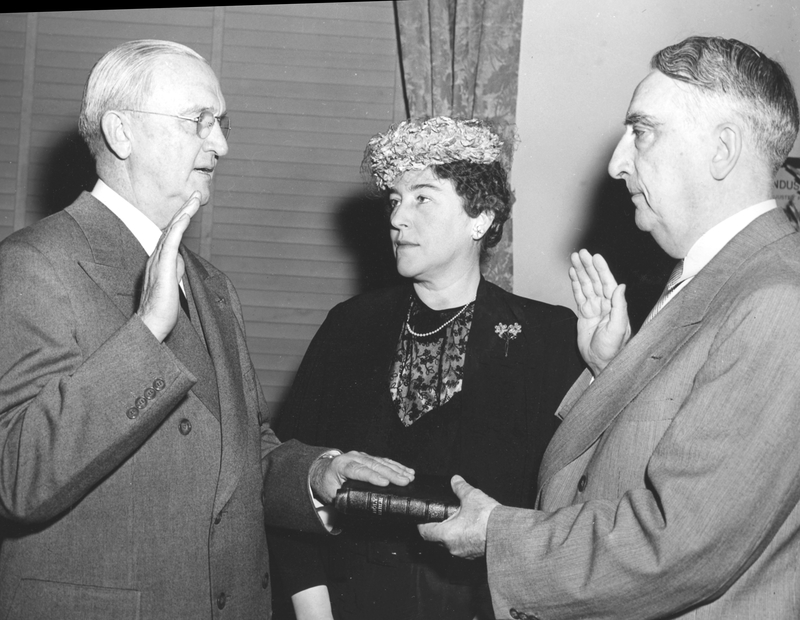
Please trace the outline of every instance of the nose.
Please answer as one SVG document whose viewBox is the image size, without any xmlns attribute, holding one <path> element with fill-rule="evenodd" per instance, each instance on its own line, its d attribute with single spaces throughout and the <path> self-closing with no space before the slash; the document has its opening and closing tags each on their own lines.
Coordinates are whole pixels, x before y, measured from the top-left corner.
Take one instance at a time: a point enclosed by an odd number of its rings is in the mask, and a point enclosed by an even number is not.
<svg viewBox="0 0 800 620">
<path fill-rule="evenodd" d="M 408 226 L 407 209 L 403 201 L 399 199 L 393 208 L 392 208 L 389 219 L 391 227 L 394 229 L 400 229 Z"/>
<path fill-rule="evenodd" d="M 631 129 L 627 128 L 624 135 L 620 139 L 615 148 L 608 166 L 608 172 L 611 177 L 619 179 L 623 178 L 626 174 L 630 173 L 630 163 L 631 161 L 630 152 L 633 145 L 633 137 Z"/>
<path fill-rule="evenodd" d="M 205 140 L 205 148 L 216 153 L 218 157 L 222 157 L 226 155 L 228 151 L 228 142 L 218 122 L 215 122 L 208 137 Z"/>
</svg>

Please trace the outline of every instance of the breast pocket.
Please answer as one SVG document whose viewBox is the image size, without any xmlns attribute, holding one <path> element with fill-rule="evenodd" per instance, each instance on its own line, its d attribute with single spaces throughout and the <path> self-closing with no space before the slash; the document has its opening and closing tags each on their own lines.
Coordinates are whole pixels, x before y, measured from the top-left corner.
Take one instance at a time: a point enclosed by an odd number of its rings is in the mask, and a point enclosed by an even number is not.
<svg viewBox="0 0 800 620">
<path fill-rule="evenodd" d="M 22 579 L 14 597 L 8 619 L 19 620 L 51 620 L 55 618 L 62 620 L 138 620 L 140 616 L 140 592 L 136 590 L 98 587 L 34 579 Z"/>
</svg>

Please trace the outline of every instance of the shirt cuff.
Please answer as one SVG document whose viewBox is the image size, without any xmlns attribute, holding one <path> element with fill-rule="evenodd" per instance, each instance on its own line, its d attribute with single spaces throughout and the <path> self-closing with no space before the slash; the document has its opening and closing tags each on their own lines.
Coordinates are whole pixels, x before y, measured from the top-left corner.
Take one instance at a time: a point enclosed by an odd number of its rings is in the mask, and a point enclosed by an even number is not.
<svg viewBox="0 0 800 620">
<path fill-rule="evenodd" d="M 315 497 L 311 488 L 310 473 L 309 471 L 308 486 L 309 496 L 311 497 L 319 519 L 321 523 L 330 534 L 338 534 L 341 530 L 335 528 L 334 523 L 336 511 L 332 505 L 326 505 L 321 502 Z M 333 449 L 325 452 L 318 457 L 318 459 L 331 459 L 342 454 L 340 450 Z"/>
</svg>

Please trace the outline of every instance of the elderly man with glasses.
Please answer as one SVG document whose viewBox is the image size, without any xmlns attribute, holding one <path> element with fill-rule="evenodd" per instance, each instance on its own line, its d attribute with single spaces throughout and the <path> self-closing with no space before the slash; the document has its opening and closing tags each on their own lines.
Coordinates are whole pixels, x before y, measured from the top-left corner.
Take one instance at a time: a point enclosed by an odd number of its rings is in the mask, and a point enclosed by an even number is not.
<svg viewBox="0 0 800 620">
<path fill-rule="evenodd" d="M 148 40 L 125 43 L 104 56 L 90 73 L 82 105 L 79 128 L 95 159 L 99 182 L 64 210 L 10 236 L 0 246 L 0 521 L 0 618 L 125 619 L 270 618 L 270 578 L 263 521 L 324 533 L 326 529 L 316 507 L 331 500 L 344 478 L 405 484 L 414 474 L 391 461 L 279 441 L 269 428 L 265 403 L 245 342 L 241 305 L 228 278 L 181 244 L 182 236 L 199 207 L 209 201 L 216 164 L 227 152 L 230 126 L 219 82 L 207 63 L 192 50 L 176 43 Z"/>
</svg>

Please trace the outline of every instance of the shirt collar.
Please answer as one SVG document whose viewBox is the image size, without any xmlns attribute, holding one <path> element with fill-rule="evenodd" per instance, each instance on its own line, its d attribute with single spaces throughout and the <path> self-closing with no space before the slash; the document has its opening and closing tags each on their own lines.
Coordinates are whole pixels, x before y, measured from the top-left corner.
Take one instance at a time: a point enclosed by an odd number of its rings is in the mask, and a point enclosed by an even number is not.
<svg viewBox="0 0 800 620">
<path fill-rule="evenodd" d="M 690 278 L 694 276 L 711 261 L 728 242 L 759 216 L 777 207 L 777 203 L 773 198 L 742 210 L 719 223 L 710 229 L 699 238 L 691 248 L 684 259 L 683 265 L 682 280 Z"/>
<path fill-rule="evenodd" d="M 99 178 L 91 193 L 94 197 L 102 203 L 120 219 L 140 243 L 149 257 L 153 253 L 162 233 L 158 226 L 133 205 L 102 181 Z"/>
</svg>

